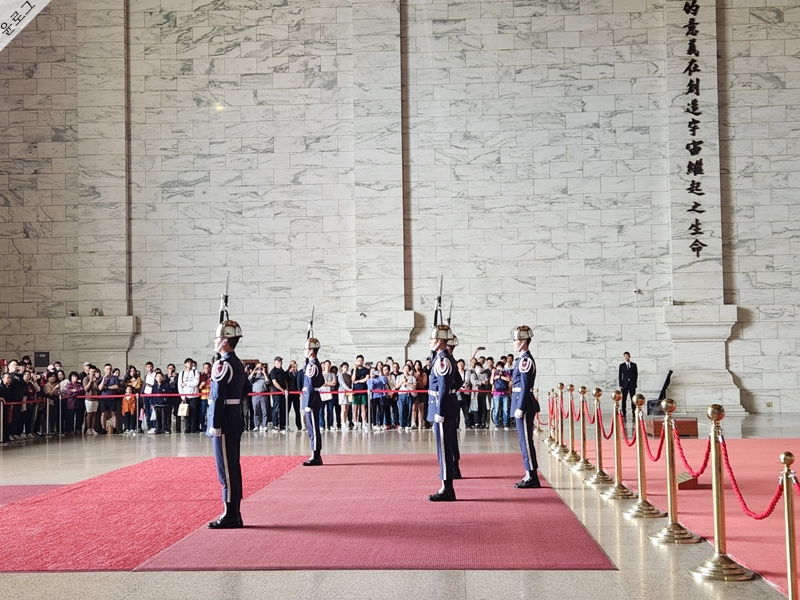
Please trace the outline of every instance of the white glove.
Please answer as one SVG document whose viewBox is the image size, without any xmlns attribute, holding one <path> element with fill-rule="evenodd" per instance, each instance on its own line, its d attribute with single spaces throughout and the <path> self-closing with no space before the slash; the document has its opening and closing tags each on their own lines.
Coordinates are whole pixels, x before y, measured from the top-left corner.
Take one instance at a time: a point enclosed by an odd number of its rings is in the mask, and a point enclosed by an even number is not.
<svg viewBox="0 0 800 600">
<path fill-rule="evenodd" d="M 522 410 L 520 409 L 516 409 L 514 415 L 516 419 L 520 419 L 523 418 L 524 414 Z"/>
<path fill-rule="evenodd" d="M 311 407 L 307 407 L 303 410 L 307 413 L 311 413 L 312 411 Z"/>
<path fill-rule="evenodd" d="M 438 415 L 439 414 L 435 415 L 434 420 L 436 423 L 440 424 L 444 423 L 445 419 L 444 416 Z"/>
<path fill-rule="evenodd" d="M 209 434 L 214 437 L 221 437 L 222 433 L 221 428 L 209 428 Z"/>
</svg>

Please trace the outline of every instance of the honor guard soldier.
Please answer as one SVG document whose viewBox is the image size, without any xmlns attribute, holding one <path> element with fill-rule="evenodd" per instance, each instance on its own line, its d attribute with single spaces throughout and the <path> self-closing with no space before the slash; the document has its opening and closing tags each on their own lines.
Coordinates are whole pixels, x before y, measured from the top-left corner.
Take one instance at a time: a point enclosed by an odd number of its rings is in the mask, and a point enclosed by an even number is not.
<svg viewBox="0 0 800 600">
<path fill-rule="evenodd" d="M 513 366 L 511 408 L 514 415 L 519 442 L 526 474 L 522 480 L 513 486 L 517 488 L 540 488 L 541 484 L 537 475 L 538 464 L 533 439 L 534 417 L 540 410 L 540 406 L 533 393 L 536 374 L 536 366 L 529 350 L 529 343 L 533 336 L 532 330 L 528 326 L 522 325 L 514 329 L 512 336 L 514 350 L 521 354 Z"/>
<path fill-rule="evenodd" d="M 457 419 L 459 408 L 456 393 L 459 378 L 456 366 L 447 350 L 447 341 L 452 335 L 447 325 L 435 325 L 431 333 L 430 347 L 434 354 L 429 382 L 428 421 L 434 422 L 437 451 L 442 487 L 437 493 L 429 496 L 429 501 L 455 501 L 456 497 L 452 482 L 456 475 L 457 439 Z"/>
<path fill-rule="evenodd" d="M 450 337 L 447 342 L 447 350 L 455 376 L 453 382 L 455 387 L 451 392 L 457 396 L 458 392 L 464 385 L 464 381 L 459 372 L 457 362 L 453 355 L 454 349 L 459 343 L 457 337 L 450 329 Z M 457 434 L 454 439 L 455 448 L 454 455 L 454 468 L 453 479 L 462 479 L 459 463 L 460 459 L 460 450 Z"/>
<path fill-rule="evenodd" d="M 217 473 L 222 487 L 225 512 L 220 518 L 207 524 L 210 529 L 226 529 L 241 528 L 243 524 L 240 509 L 242 497 L 242 477 L 240 461 L 240 443 L 244 426 L 241 407 L 241 400 L 249 391 L 249 386 L 243 365 L 234 350 L 242 336 L 242 329 L 236 321 L 226 320 L 217 327 L 215 335 L 215 350 L 221 357 L 213 364 L 210 380 L 210 386 L 207 435 L 212 437 Z"/>
<path fill-rule="evenodd" d="M 313 337 L 309 337 L 304 345 L 306 360 L 302 391 L 302 408 L 305 414 L 306 427 L 311 443 L 312 454 L 311 458 L 303 463 L 304 466 L 313 466 L 322 465 L 321 453 L 322 443 L 318 419 L 319 411 L 323 406 L 319 391 L 320 387 L 324 386 L 325 380 L 317 355 L 320 344 L 319 340 Z"/>
</svg>

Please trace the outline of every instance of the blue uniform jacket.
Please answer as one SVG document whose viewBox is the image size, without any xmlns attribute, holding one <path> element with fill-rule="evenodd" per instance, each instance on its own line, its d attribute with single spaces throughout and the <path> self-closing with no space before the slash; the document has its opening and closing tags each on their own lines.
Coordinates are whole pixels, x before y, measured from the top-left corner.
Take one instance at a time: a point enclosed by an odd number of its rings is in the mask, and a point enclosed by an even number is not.
<svg viewBox="0 0 800 600">
<path fill-rule="evenodd" d="M 302 391 L 302 401 L 301 405 L 304 410 L 307 407 L 317 410 L 322 407 L 322 401 L 319 392 L 319 388 L 325 384 L 325 379 L 322 373 L 321 366 L 317 358 L 307 360 L 303 373 L 304 373 Z"/>
<path fill-rule="evenodd" d="M 461 384 L 462 380 L 458 372 L 456 363 L 446 350 L 439 352 L 432 362 L 432 366 L 429 380 L 428 421 L 433 421 L 437 414 L 446 418 L 455 418 L 460 410 L 456 393 Z"/>
<path fill-rule="evenodd" d="M 532 390 L 534 386 L 536 374 L 536 365 L 529 351 L 525 350 L 516 361 L 513 368 L 512 385 L 511 405 L 510 409 L 512 413 L 518 409 L 524 412 L 531 412 L 536 413 L 540 412 L 540 407 L 538 402 L 535 398 Z"/>
<path fill-rule="evenodd" d="M 235 404 L 227 404 L 230 408 L 235 408 L 240 421 L 241 413 L 240 404 L 241 400 L 250 388 L 242 363 L 233 351 L 222 355 L 220 359 L 214 363 L 210 379 L 211 383 L 209 398 L 209 428 L 222 429 L 224 434 L 228 418 L 225 414 L 226 400 L 233 400 Z"/>
</svg>

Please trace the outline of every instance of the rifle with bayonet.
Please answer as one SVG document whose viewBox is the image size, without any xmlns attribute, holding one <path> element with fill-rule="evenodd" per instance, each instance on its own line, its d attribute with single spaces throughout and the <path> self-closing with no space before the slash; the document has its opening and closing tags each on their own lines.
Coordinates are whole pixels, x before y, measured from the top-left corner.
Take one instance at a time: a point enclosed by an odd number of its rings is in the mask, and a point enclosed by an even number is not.
<svg viewBox="0 0 800 600">
<path fill-rule="evenodd" d="M 219 325 L 230 319 L 229 318 L 228 310 L 229 290 L 229 269 L 226 273 L 226 277 L 224 291 L 220 296 Z M 218 349 L 215 349 L 215 353 L 213 358 L 213 362 L 219 360 L 221 356 Z"/>
</svg>

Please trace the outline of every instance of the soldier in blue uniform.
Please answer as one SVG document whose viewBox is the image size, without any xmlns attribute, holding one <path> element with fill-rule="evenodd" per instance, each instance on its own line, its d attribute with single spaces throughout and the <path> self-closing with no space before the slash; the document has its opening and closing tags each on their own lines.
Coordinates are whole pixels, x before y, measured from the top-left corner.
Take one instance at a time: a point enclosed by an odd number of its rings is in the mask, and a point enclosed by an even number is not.
<svg viewBox="0 0 800 600">
<path fill-rule="evenodd" d="M 322 443 L 318 418 L 319 412 L 323 405 L 318 389 L 325 384 L 325 379 L 322 373 L 321 366 L 317 358 L 317 353 L 320 346 L 319 340 L 310 336 L 306 341 L 305 346 L 306 361 L 305 365 L 302 390 L 301 405 L 305 415 L 307 431 L 310 439 L 312 452 L 311 458 L 303 463 L 304 466 L 311 466 L 324 465 L 321 456 Z"/>
<path fill-rule="evenodd" d="M 250 389 L 243 365 L 234 350 L 242 336 L 242 330 L 236 321 L 226 320 L 217 327 L 215 335 L 215 349 L 221 356 L 213 365 L 210 379 L 211 383 L 207 421 L 208 425 L 207 435 L 212 437 L 217 473 L 222 487 L 225 512 L 216 520 L 207 524 L 210 529 L 226 529 L 241 528 L 243 524 L 240 509 L 242 497 L 242 475 L 240 461 L 240 443 L 244 426 L 241 407 L 241 401 Z"/>
<path fill-rule="evenodd" d="M 517 488 L 540 488 L 541 484 L 537 473 L 538 465 L 535 447 L 533 443 L 534 416 L 540 411 L 540 406 L 533 393 L 536 374 L 536 366 L 529 350 L 529 343 L 533 336 L 532 330 L 528 326 L 522 325 L 514 329 L 512 336 L 514 349 L 521 354 L 514 365 L 512 379 L 511 411 L 514 415 L 526 476 L 513 486 Z"/>
<path fill-rule="evenodd" d="M 447 350 L 455 376 L 453 380 L 454 388 L 451 392 L 457 396 L 458 390 L 463 387 L 464 381 L 459 372 L 457 362 L 453 355 L 454 349 L 458 344 L 458 337 L 450 330 L 451 337 L 447 340 Z M 454 468 L 453 479 L 463 479 L 460 469 L 460 451 L 457 432 L 454 440 L 455 447 L 454 454 Z M 457 431 L 460 414 L 456 421 L 456 433 Z"/>
<path fill-rule="evenodd" d="M 456 393 L 459 378 L 456 366 L 447 350 L 447 341 L 452 335 L 447 325 L 436 325 L 431 332 L 430 347 L 434 354 L 429 382 L 428 420 L 434 423 L 438 459 L 442 488 L 436 493 L 429 496 L 429 501 L 455 501 L 456 497 L 452 482 L 456 475 L 457 439 L 457 421 L 459 409 Z"/>
</svg>

